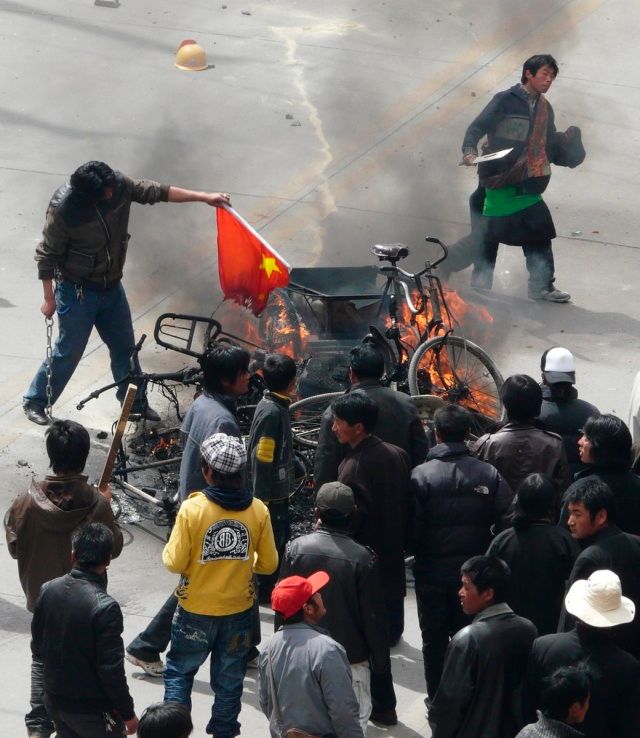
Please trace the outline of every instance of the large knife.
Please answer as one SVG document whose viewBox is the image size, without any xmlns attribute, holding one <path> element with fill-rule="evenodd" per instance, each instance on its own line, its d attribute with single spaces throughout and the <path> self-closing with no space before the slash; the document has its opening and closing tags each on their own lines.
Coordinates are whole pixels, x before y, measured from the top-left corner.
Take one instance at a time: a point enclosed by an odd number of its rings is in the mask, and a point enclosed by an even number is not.
<svg viewBox="0 0 640 738">
<path fill-rule="evenodd" d="M 474 166 L 480 163 L 486 162 L 499 159 L 504 157 L 512 151 L 514 147 L 504 149 L 496 152 L 484 155 L 478 156 L 474 159 L 470 166 Z M 463 166 L 466 164 L 460 161 L 459 166 Z"/>
</svg>

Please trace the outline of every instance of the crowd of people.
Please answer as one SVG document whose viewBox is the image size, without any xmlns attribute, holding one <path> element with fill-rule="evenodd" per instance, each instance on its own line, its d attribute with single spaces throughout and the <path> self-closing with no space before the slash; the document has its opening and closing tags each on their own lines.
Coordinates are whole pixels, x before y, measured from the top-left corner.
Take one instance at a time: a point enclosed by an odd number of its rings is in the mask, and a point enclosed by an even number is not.
<svg viewBox="0 0 640 738">
<path fill-rule="evenodd" d="M 425 708 L 433 738 L 638 737 L 640 731 L 640 620 L 634 613 L 640 594 L 640 478 L 632 470 L 632 437 L 625 423 L 577 397 L 574 358 L 566 348 L 555 347 L 542 354 L 540 383 L 527 375 L 511 375 L 500 388 L 505 418 L 481 438 L 470 440 L 471 412 L 456 404 L 436 410 L 433 427 L 425 430 L 409 397 L 383 386 L 384 359 L 376 347 L 364 343 L 350 352 L 350 387 L 323 415 L 316 458 L 315 525 L 312 532 L 290 540 L 289 497 L 295 482 L 289 408 L 296 382 L 296 364 L 284 354 L 267 355 L 259 371 L 265 388 L 248 439 L 243 439 L 235 414 L 235 400 L 248 390 L 250 354 L 236 345 L 213 346 L 202 359 L 204 391 L 189 408 L 182 425 L 181 506 L 161 560 L 180 580 L 158 613 L 125 649 L 121 607 L 107 592 L 107 568 L 122 551 L 122 535 L 105 495 L 88 483 L 84 470 L 91 444 L 87 430 L 73 421 L 54 421 L 45 432 L 52 473 L 16 497 L 5 517 L 6 536 L 32 615 L 31 708 L 25 718 L 29 738 L 95 738 L 136 733 L 144 738 L 185 738 L 191 733 L 191 693 L 197 669 L 210 657 L 210 680 L 214 701 L 205 732 L 218 738 L 239 736 L 243 682 L 248 668 L 258 667 L 260 704 L 274 738 L 299 735 L 363 738 L 369 723 L 393 727 L 399 720 L 390 655 L 403 636 L 407 556 L 412 557 L 425 678 Z M 138 720 L 125 674 L 124 658 L 164 682 L 164 702 L 149 707 Z M 276 631 L 261 648 L 259 605 L 271 604 Z"/>
</svg>

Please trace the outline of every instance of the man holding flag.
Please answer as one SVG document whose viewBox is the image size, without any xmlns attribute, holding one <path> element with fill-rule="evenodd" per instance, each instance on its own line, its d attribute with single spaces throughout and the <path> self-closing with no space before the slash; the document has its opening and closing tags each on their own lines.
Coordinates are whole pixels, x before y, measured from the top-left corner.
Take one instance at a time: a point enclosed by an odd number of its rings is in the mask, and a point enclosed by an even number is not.
<svg viewBox="0 0 640 738">
<path fill-rule="evenodd" d="M 152 205 L 160 201 L 180 203 L 198 201 L 216 207 L 229 203 L 229 194 L 194 191 L 147 180 L 132 179 L 99 161 L 90 161 L 77 168 L 68 182 L 57 189 L 48 206 L 42 240 L 36 248 L 37 275 L 43 284 L 44 300 L 40 310 L 50 320 L 57 311 L 59 333 L 50 358 L 42 364 L 23 398 L 24 411 L 29 421 L 45 426 L 51 421 L 46 408 L 56 402 L 73 374 L 83 354 L 94 326 L 109 349 L 114 381 L 119 382 L 128 376 L 135 342 L 130 309 L 121 281 L 129 242 L 128 222 L 132 202 Z M 160 420 L 140 390 L 132 411 L 154 421 Z M 122 403 L 126 390 L 126 381 L 119 385 L 116 395 Z"/>
</svg>

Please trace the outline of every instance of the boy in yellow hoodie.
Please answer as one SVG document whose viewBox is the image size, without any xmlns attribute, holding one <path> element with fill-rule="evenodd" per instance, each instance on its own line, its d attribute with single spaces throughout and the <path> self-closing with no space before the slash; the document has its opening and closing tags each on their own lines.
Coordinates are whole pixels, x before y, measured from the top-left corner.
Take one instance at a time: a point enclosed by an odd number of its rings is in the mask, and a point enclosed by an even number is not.
<svg viewBox="0 0 640 738">
<path fill-rule="evenodd" d="M 163 552 L 163 561 L 169 570 L 182 575 L 176 592 L 179 602 L 172 626 L 171 643 L 164 674 L 165 702 L 178 702 L 191 708 L 191 691 L 196 671 L 211 653 L 211 685 L 215 698 L 206 732 L 220 738 L 232 738 L 240 733 L 239 715 L 247 655 L 251 646 L 252 606 L 255 597 L 253 574 L 270 574 L 277 568 L 278 560 L 268 509 L 244 485 L 242 472 L 246 464 L 246 452 L 241 439 L 217 432 L 201 444 L 202 469 L 207 485 L 202 491 L 192 493 L 182 504 L 169 540 Z"/>
</svg>

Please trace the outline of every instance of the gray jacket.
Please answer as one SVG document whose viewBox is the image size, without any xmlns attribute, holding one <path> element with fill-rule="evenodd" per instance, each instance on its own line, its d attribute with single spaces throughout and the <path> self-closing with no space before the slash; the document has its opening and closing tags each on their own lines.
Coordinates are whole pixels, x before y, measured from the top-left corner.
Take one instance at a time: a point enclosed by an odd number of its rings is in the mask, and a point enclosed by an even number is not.
<svg viewBox="0 0 640 738">
<path fill-rule="evenodd" d="M 540 711 L 537 711 L 538 721 L 526 726 L 517 734 L 516 738 L 584 738 L 584 734 L 577 729 L 563 722 L 544 717 Z"/>
<path fill-rule="evenodd" d="M 223 433 L 240 438 L 242 437 L 237 421 L 233 412 L 233 399 L 223 395 L 208 394 L 204 391 L 193 403 L 183 421 L 180 431 L 182 449 L 183 453 L 180 468 L 179 495 L 182 502 L 191 492 L 202 490 L 206 483 L 202 474 L 200 462 L 200 446 L 205 439 L 216 433 Z"/>
<path fill-rule="evenodd" d="M 282 626 L 272 637 L 268 647 L 261 651 L 259 666 L 259 693 L 261 710 L 269 719 L 272 738 L 282 738 L 288 729 L 297 728 L 318 737 L 331 736 L 338 738 L 364 738 L 359 721 L 359 709 L 351 681 L 351 672 L 344 648 L 331 638 L 321 629 L 302 622 Z M 273 676 L 282 725 L 278 726 L 270 686 L 271 671 Z"/>
</svg>

